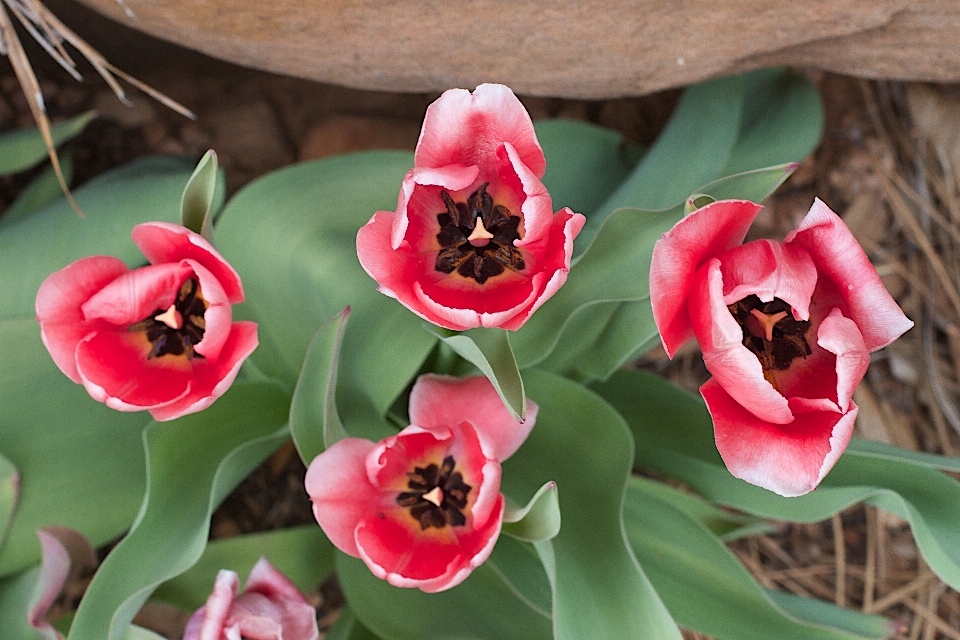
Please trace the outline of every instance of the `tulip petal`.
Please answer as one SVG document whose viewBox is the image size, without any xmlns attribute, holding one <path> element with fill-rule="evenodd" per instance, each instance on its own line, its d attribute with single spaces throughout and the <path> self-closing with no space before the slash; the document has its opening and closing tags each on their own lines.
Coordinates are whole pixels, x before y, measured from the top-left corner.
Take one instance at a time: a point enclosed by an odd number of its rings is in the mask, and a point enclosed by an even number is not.
<svg viewBox="0 0 960 640">
<path fill-rule="evenodd" d="M 415 166 L 420 167 L 441 167 L 453 164 L 477 165 L 482 173 L 490 174 L 493 169 L 494 147 L 505 141 L 514 146 L 521 161 L 539 178 L 544 174 L 545 160 L 528 113 L 510 89 L 500 84 L 482 84 L 472 93 L 462 89 L 449 90 L 428 107 L 415 154 Z"/>
<path fill-rule="evenodd" d="M 36 300 L 36 312 L 43 342 L 59 369 L 76 384 L 81 381 L 76 367 L 75 354 L 78 343 L 97 326 L 86 321 L 81 308 L 90 297 L 105 286 L 128 272 L 126 265 L 117 258 L 105 256 L 93 256 L 76 261 L 46 278 L 39 289 Z"/>
<path fill-rule="evenodd" d="M 834 309 L 821 323 L 818 329 L 817 343 L 824 349 L 836 355 L 837 397 L 837 405 L 843 409 L 852 403 L 853 393 L 866 373 L 870 361 L 870 357 L 860 330 L 854 321 L 844 317 L 839 309 Z"/>
<path fill-rule="evenodd" d="M 741 243 L 754 219 L 761 209 L 760 205 L 745 201 L 717 201 L 695 211 L 679 222 L 655 244 L 650 268 L 650 292 L 654 318 L 667 354 L 672 357 L 683 343 L 694 336 L 686 302 L 691 293 L 695 273 L 707 260 Z"/>
<path fill-rule="evenodd" d="M 787 497 L 798 496 L 813 490 L 831 469 L 849 442 L 857 413 L 857 406 L 851 402 L 849 411 L 802 411 L 803 407 L 791 404 L 796 420 L 783 426 L 759 419 L 734 400 L 714 378 L 701 385 L 700 391 L 713 419 L 717 447 L 727 467 L 734 476 Z"/>
<path fill-rule="evenodd" d="M 188 263 L 166 263 L 143 267 L 126 273 L 110 282 L 88 299 L 81 308 L 87 321 L 101 320 L 125 329 L 129 326 L 150 318 L 160 310 L 165 310 L 175 302 L 179 288 L 183 282 L 193 275 L 193 270 Z"/>
<path fill-rule="evenodd" d="M 535 423 L 538 407 L 533 401 L 527 399 L 527 419 L 523 422 L 515 421 L 505 406 L 491 383 L 483 375 L 461 378 L 432 374 L 419 376 L 410 393 L 409 412 L 411 423 L 426 429 L 455 424 L 465 420 L 471 423 L 479 435 L 484 451 L 488 457 L 502 462 L 511 456 L 527 438 Z"/>
<path fill-rule="evenodd" d="M 759 240 L 732 249 L 718 256 L 721 266 L 725 304 L 731 304 L 752 295 L 758 296 L 761 301 L 768 302 L 777 297 L 792 306 L 795 319 L 810 319 L 810 301 L 816 287 L 818 279 L 816 267 L 808 253 L 801 248 L 766 240 Z"/>
<path fill-rule="evenodd" d="M 221 284 L 230 303 L 235 304 L 244 301 L 243 288 L 238 274 L 223 258 L 209 242 L 201 236 L 180 225 L 163 222 L 147 222 L 135 226 L 131 234 L 134 241 L 151 264 L 169 263 L 189 259 L 194 260 L 208 269 Z"/>
<path fill-rule="evenodd" d="M 887 345 L 913 326 L 913 322 L 908 319 L 887 291 L 874 268 L 851 232 L 841 219 L 820 200 L 816 199 L 807 215 L 798 227 L 786 237 L 785 243 L 795 245 L 808 251 L 813 258 L 819 271 L 834 282 L 847 307 L 844 312 L 858 325 L 868 351 L 874 351 Z"/>
<path fill-rule="evenodd" d="M 353 438 L 347 438 L 339 441 L 311 462 L 305 475 L 305 488 L 313 504 L 314 516 L 326 535 L 337 548 L 354 557 L 361 557 L 355 539 L 355 531 L 360 522 L 366 518 L 378 498 L 378 492 L 370 483 L 366 470 L 366 459 L 373 451 L 376 445 L 368 440 Z"/>
<path fill-rule="evenodd" d="M 727 308 L 723 298 L 724 283 L 719 259 L 713 259 L 698 270 L 693 281 L 689 307 L 694 331 L 702 350 L 705 365 L 720 385 L 749 411 L 759 418 L 781 424 L 789 423 L 794 419 L 786 399 L 764 378 L 762 365 L 756 356 L 742 344 L 743 331 Z"/>
<path fill-rule="evenodd" d="M 249 321 L 234 322 L 230 328 L 230 332 L 216 360 L 209 359 L 201 360 L 196 358 L 192 360 L 193 374 L 189 393 L 170 403 L 148 408 L 154 420 L 161 421 L 170 420 L 205 409 L 226 392 L 233 383 L 244 361 L 258 347 L 258 332 L 257 323 Z"/>
</svg>

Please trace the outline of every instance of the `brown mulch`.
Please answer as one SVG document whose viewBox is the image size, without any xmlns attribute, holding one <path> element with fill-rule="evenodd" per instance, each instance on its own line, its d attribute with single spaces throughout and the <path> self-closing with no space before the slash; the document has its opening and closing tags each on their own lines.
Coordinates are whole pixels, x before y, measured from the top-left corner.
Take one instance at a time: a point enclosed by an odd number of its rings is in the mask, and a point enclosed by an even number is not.
<svg viewBox="0 0 960 640">
<path fill-rule="evenodd" d="M 960 160 L 960 88 L 862 80 L 810 71 L 826 105 L 826 131 L 821 145 L 770 201 L 752 234 L 780 239 L 799 222 L 816 195 L 841 214 L 865 248 L 888 287 L 916 327 L 890 347 L 878 353 L 854 399 L 860 407 L 857 435 L 911 449 L 956 456 L 960 450 Z M 80 85 L 34 54 L 50 116 L 56 121 L 95 107 L 100 115 L 70 147 L 76 158 L 77 183 L 147 153 L 175 153 L 197 158 L 210 147 L 216 149 L 231 193 L 259 175 L 296 161 L 373 148 L 414 148 L 423 112 L 436 94 L 393 94 L 347 89 L 242 69 L 110 26 L 111 49 L 146 41 L 150 59 L 131 57 L 126 69 L 196 112 L 197 121 L 186 120 L 131 90 L 134 108 L 124 107 L 87 71 L 88 81 Z M 922 561 L 905 521 L 870 506 L 857 505 L 826 522 L 803 525 L 784 524 L 776 533 L 736 541 L 729 546 L 763 585 L 887 616 L 903 625 L 897 639 L 960 639 L 960 594 L 944 585 Z M 234 492 L 213 516 L 213 538 L 312 521 L 302 486 L 303 466 L 292 447 L 284 447 Z M 602 101 L 523 99 L 533 116 L 577 118 L 616 128 L 630 141 L 647 144 L 654 139 L 676 101 L 676 91 L 639 98 Z M 671 362 L 656 348 L 642 358 L 642 366 L 659 372 L 693 391 L 708 377 L 694 345 L 689 345 Z M 29 112 L 9 68 L 0 63 L 0 130 L 31 125 Z M 186 617 L 162 608 L 141 621 L 177 639 Z M 0 179 L 0 211 L 7 206 L 35 172 Z M 334 619 L 337 600 L 336 589 L 328 585 L 310 595 Z M 95 30 L 85 37 L 98 46 Z"/>
</svg>

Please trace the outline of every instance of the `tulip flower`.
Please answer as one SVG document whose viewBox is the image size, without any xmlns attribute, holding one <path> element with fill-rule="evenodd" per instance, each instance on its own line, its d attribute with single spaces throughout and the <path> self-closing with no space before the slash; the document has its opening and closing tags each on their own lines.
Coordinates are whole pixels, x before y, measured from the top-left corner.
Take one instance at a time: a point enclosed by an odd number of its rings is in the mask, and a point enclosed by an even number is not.
<svg viewBox="0 0 960 640">
<path fill-rule="evenodd" d="M 800 225 L 781 243 L 763 239 L 741 244 L 761 206 L 745 201 L 718 201 L 691 213 L 655 244 L 650 275 L 652 309 L 666 352 L 671 356 L 692 336 L 698 341 L 711 377 L 700 389 L 714 422 L 716 445 L 728 469 L 735 476 L 785 496 L 797 496 L 813 490 L 833 466 L 849 442 L 858 410 L 851 396 L 867 370 L 871 352 L 886 346 L 913 325 L 887 292 L 876 271 L 847 227 L 824 203 L 817 199 Z"/>
<path fill-rule="evenodd" d="M 373 574 L 397 587 L 416 587 L 427 593 L 446 590 L 460 583 L 489 556 L 500 533 L 504 510 L 504 496 L 500 493 L 501 463 L 521 446 L 534 424 L 538 407 L 528 400 L 527 420 L 518 423 L 504 406 L 490 382 L 482 376 L 461 379 L 426 374 L 416 381 L 408 401 L 411 426 L 377 443 L 357 438 L 344 438 L 311 461 L 304 483 L 313 503 L 314 516 L 332 543 L 345 553 L 362 559 Z"/>
<path fill-rule="evenodd" d="M 570 266 L 574 239 L 586 220 L 566 207 L 553 214 L 551 198 L 541 181 L 546 163 L 527 112 L 511 90 L 503 85 L 483 84 L 474 91 L 448 90 L 428 108 L 416 151 L 414 165 L 403 180 L 396 211 L 380 211 L 357 233 L 357 251 L 362 267 L 379 283 L 379 289 L 428 321 L 448 329 L 463 330 L 484 326 L 516 330 L 565 282 Z"/>
<path fill-rule="evenodd" d="M 315 610 L 296 587 L 266 560 L 262 557 L 253 568 L 248 578 L 244 592 L 238 596 L 239 580 L 235 572 L 223 569 L 218 573 L 214 587 L 205 605 L 195 612 L 188 622 L 184 634 L 184 640 L 286 640 L 316 640 L 319 636 Z"/>
<path fill-rule="evenodd" d="M 153 221 L 135 226 L 131 237 L 151 264 L 131 271 L 117 257 L 97 256 L 80 259 L 45 279 L 37 294 L 36 311 L 43 341 L 60 370 L 96 399 L 119 411 L 148 410 L 155 420 L 169 420 L 206 408 L 230 387 L 241 365 L 258 344 L 256 322 L 233 322 L 231 305 L 244 300 L 240 277 L 210 244 L 199 235 L 179 225 Z"/>
</svg>

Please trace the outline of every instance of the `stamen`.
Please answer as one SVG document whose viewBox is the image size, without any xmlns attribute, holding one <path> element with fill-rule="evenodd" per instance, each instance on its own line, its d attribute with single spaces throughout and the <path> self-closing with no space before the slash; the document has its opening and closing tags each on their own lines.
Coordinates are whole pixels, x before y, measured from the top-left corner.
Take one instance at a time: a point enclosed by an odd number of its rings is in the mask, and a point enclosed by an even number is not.
<svg viewBox="0 0 960 640">
<path fill-rule="evenodd" d="M 750 314 L 759 322 L 763 331 L 765 339 L 769 342 L 773 342 L 773 331 L 776 324 L 788 315 L 786 311 L 781 311 L 775 314 L 768 314 L 764 313 L 758 309 L 755 308 L 750 310 Z"/>
<path fill-rule="evenodd" d="M 475 247 L 483 247 L 489 244 L 490 240 L 494 238 L 494 235 L 485 229 L 482 218 L 479 216 L 476 220 L 476 225 L 474 229 L 467 239 L 470 244 Z"/>
<path fill-rule="evenodd" d="M 443 493 L 441 488 L 437 486 L 430 491 L 422 495 L 422 499 L 423 499 L 433 504 L 438 507 L 442 505 L 443 499 Z"/>
<path fill-rule="evenodd" d="M 161 322 L 171 329 L 178 330 L 182 328 L 183 324 L 182 316 L 175 305 L 171 305 L 166 311 L 158 315 L 154 316 L 154 320 Z"/>
</svg>

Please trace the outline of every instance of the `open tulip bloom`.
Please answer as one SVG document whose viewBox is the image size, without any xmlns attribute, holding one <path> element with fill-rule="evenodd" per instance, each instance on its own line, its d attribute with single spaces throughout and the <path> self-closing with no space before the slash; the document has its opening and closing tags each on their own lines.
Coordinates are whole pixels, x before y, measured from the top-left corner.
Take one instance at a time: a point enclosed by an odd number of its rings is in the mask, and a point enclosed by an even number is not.
<svg viewBox="0 0 960 640">
<path fill-rule="evenodd" d="M 243 290 L 238 274 L 203 237 L 177 224 L 152 222 L 136 225 L 131 237 L 151 264 L 131 271 L 121 260 L 106 255 L 83 258 L 50 275 L 40 287 L 35 304 L 43 341 L 58 367 L 73 381 L 82 384 L 93 398 L 119 411 L 148 410 L 155 420 L 169 420 L 207 408 L 230 387 L 242 363 L 258 344 L 256 322 L 233 322 L 231 305 L 243 301 Z"/>
<path fill-rule="evenodd" d="M 575 239 L 586 220 L 566 207 L 553 214 L 551 198 L 541 181 L 546 163 L 529 115 L 511 90 L 503 85 L 483 84 L 472 93 L 461 89 L 448 90 L 428 108 L 415 154 L 414 168 L 408 172 L 401 187 L 396 211 L 379 211 L 357 234 L 357 252 L 364 270 L 379 283 L 379 291 L 397 299 L 414 313 L 442 327 L 459 331 L 483 326 L 517 330 L 567 279 Z"/>
<path fill-rule="evenodd" d="M 741 244 L 761 206 L 745 201 L 717 201 L 686 216 L 655 244 L 650 274 L 650 287 L 654 316 L 667 354 L 671 356 L 692 336 L 699 342 L 705 364 L 713 377 L 700 388 L 713 420 L 717 447 L 731 474 L 785 496 L 801 495 L 817 487 L 849 443 L 858 409 L 851 396 L 867 370 L 870 353 L 889 344 L 913 325 L 890 296 L 855 238 L 837 215 L 818 199 L 797 229 L 781 243 L 763 239 Z"/>
<path fill-rule="evenodd" d="M 416 587 L 428 593 L 454 588 L 489 556 L 500 533 L 504 510 L 504 496 L 500 493 L 501 463 L 518 449 L 534 426 L 538 406 L 528 400 L 527 419 L 522 423 L 512 418 L 489 381 L 482 376 L 459 379 L 428 374 L 419 378 L 410 393 L 409 414 L 412 425 L 377 443 L 355 437 L 340 440 L 313 460 L 304 479 L 317 521 L 335 546 L 352 556 L 361 558 L 375 575 L 398 587 Z"/>
</svg>

